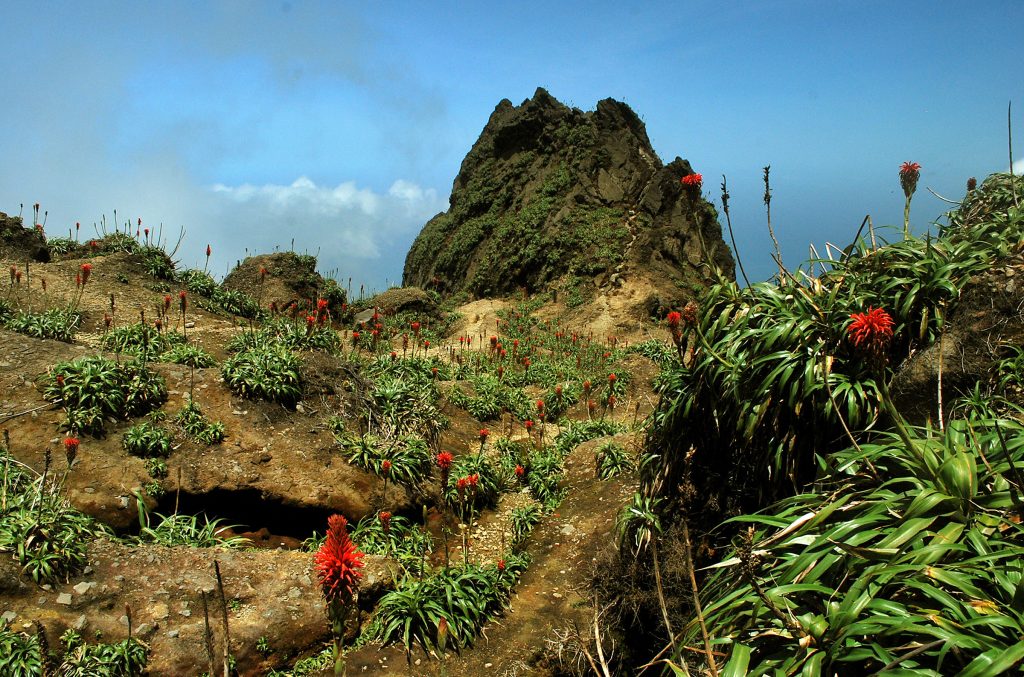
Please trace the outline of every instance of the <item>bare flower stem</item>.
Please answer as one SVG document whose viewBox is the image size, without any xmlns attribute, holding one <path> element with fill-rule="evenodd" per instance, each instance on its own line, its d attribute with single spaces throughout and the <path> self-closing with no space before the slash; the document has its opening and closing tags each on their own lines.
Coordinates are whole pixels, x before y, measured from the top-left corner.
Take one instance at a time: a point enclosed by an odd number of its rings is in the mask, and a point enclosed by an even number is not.
<svg viewBox="0 0 1024 677">
<path fill-rule="evenodd" d="M 780 273 L 784 272 L 780 245 L 774 233 L 771 218 L 771 212 L 770 205 L 772 197 L 770 186 L 770 165 L 763 167 L 763 179 L 765 186 L 765 192 L 763 198 L 767 214 L 767 224 L 769 233 L 774 245 L 776 257 L 780 267 Z"/>
<path fill-rule="evenodd" d="M 664 595 L 657 549 L 657 538 L 650 538 L 654 568 L 656 587 L 658 595 L 659 605 L 672 648 L 674 654 L 676 653 L 675 636 L 672 628 L 667 609 L 667 604 Z"/>
<path fill-rule="evenodd" d="M 691 552 L 691 546 L 687 521 L 684 516 L 682 523 L 684 542 L 684 550 L 688 572 L 691 584 L 695 610 L 700 626 L 709 668 L 713 677 L 717 677 L 718 673 L 717 667 L 706 626 L 700 602 L 699 592 L 695 576 Z"/>
<path fill-rule="evenodd" d="M 728 201 L 730 196 L 727 190 L 726 177 L 723 173 L 721 186 L 723 209 L 726 217 L 729 234 L 735 256 L 746 286 L 750 287 L 750 282 L 743 266 L 731 223 L 731 219 Z"/>
<path fill-rule="evenodd" d="M 224 677 L 230 677 L 230 641 L 228 615 L 228 610 L 221 573 L 219 565 L 219 561 L 214 559 L 214 567 L 216 576 L 217 588 L 221 603 L 223 628 L 224 634 L 224 650 L 223 663 Z"/>
</svg>

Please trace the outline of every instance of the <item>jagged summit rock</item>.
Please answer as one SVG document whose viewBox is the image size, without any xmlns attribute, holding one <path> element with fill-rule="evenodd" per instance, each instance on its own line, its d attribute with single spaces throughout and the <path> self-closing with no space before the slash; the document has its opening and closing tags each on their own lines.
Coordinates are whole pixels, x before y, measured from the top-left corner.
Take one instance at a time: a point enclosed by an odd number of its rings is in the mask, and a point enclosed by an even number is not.
<svg viewBox="0 0 1024 677">
<path fill-rule="evenodd" d="M 466 292 L 478 296 L 505 295 L 524 288 L 529 292 L 569 288 L 610 289 L 632 277 L 646 277 L 667 300 L 685 298 L 706 281 L 715 267 L 729 278 L 734 275 L 732 256 L 723 242 L 714 207 L 684 190 L 679 179 L 694 172 L 687 161 L 677 158 L 665 166 L 652 148 L 643 123 L 628 104 L 605 98 L 589 113 L 564 105 L 540 87 L 533 97 L 516 106 L 506 99 L 497 105 L 476 143 L 467 155 L 454 182 L 448 211 L 431 218 L 414 242 L 405 262 L 404 283 L 447 292 Z"/>
</svg>

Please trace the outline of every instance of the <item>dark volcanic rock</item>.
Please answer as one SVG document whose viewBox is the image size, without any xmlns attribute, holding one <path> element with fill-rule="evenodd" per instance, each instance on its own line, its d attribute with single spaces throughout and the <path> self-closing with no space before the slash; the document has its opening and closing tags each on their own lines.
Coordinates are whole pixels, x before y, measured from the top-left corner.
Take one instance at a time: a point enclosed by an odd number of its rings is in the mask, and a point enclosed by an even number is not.
<svg viewBox="0 0 1024 677">
<path fill-rule="evenodd" d="M 264 309 L 272 302 L 282 311 L 293 302 L 300 308 L 314 307 L 317 300 L 322 298 L 328 300 L 331 313 L 338 318 L 342 312 L 341 306 L 346 302 L 346 294 L 333 279 L 326 279 L 316 272 L 316 257 L 309 255 L 299 255 L 292 252 L 280 252 L 248 257 L 237 265 L 223 280 L 222 286 L 229 290 L 242 292 L 258 300 Z M 265 278 L 260 276 L 260 269 L 266 269 Z"/>
<path fill-rule="evenodd" d="M 998 361 L 1012 353 L 1013 348 L 1024 344 L 1024 317 L 1021 312 L 1024 302 L 1024 254 L 1019 250 L 1004 258 L 993 262 L 988 270 L 972 279 L 962 290 L 958 304 L 950 314 L 942 340 L 916 353 L 900 368 L 891 385 L 892 394 L 901 412 L 913 423 L 922 425 L 929 421 L 937 426 L 939 376 L 941 371 L 944 417 L 948 417 L 958 399 L 968 396 L 979 384 L 985 392 Z M 1007 393 L 1008 398 L 1018 404 L 1024 403 L 1024 394 L 1017 389 Z"/>
<path fill-rule="evenodd" d="M 9 258 L 15 260 L 30 260 L 38 262 L 50 262 L 50 253 L 43 235 L 37 230 L 24 227 L 22 218 L 18 216 L 10 216 L 0 211 L 0 257 Z"/>
<path fill-rule="evenodd" d="M 728 277 L 734 276 L 733 258 L 723 241 L 713 206 L 685 191 L 679 179 L 694 172 L 687 161 L 678 158 L 664 166 L 651 146 L 643 123 L 627 105 L 610 99 L 601 100 L 591 113 L 567 107 L 539 88 L 533 98 L 516 107 L 506 99 L 498 104 L 478 140 L 464 160 L 450 197 L 450 208 L 427 223 L 412 246 L 405 263 L 404 283 L 449 292 L 465 291 L 479 296 L 507 294 L 523 288 L 530 292 L 541 291 L 558 280 L 594 286 L 616 285 L 633 274 L 655 281 L 666 298 L 681 298 L 708 278 L 715 267 Z"/>
</svg>

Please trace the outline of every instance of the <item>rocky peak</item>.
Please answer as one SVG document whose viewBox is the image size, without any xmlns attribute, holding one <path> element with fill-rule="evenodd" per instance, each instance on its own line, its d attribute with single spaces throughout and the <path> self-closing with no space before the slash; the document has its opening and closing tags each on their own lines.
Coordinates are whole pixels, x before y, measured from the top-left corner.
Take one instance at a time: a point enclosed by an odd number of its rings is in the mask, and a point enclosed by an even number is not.
<svg viewBox="0 0 1024 677">
<path fill-rule="evenodd" d="M 687 161 L 678 158 L 665 167 L 652 147 L 643 123 L 628 105 L 610 98 L 598 102 L 595 110 L 586 112 L 564 105 L 539 87 L 533 97 L 516 106 L 504 99 L 496 107 L 454 181 L 449 210 L 428 221 L 406 257 L 404 283 L 481 296 L 507 294 L 523 288 L 531 292 L 563 287 L 609 289 L 630 276 L 643 276 L 663 289 L 668 300 L 686 297 L 710 276 L 714 268 L 732 277 L 733 260 L 723 241 L 713 206 L 683 190 L 679 179 L 694 172 Z"/>
</svg>

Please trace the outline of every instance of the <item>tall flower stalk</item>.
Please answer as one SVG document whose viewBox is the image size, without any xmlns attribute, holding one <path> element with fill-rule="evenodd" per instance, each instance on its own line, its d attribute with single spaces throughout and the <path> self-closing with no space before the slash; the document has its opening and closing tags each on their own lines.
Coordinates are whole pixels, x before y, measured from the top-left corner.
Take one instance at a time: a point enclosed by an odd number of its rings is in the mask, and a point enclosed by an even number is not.
<svg viewBox="0 0 1024 677">
<path fill-rule="evenodd" d="M 904 239 L 909 238 L 909 216 L 912 197 L 915 191 L 920 175 L 921 164 L 914 162 L 905 162 L 900 167 L 899 174 L 901 186 L 905 195 L 904 222 Z"/>
<path fill-rule="evenodd" d="M 897 432 L 909 451 L 920 461 L 924 461 L 923 455 L 911 437 L 904 420 L 893 404 L 887 385 L 885 369 L 887 362 L 887 352 L 893 336 L 894 319 L 883 309 L 869 307 L 867 313 L 853 313 L 847 330 L 850 343 L 868 361 L 874 375 L 880 394 L 881 406 L 890 417 Z"/>
<path fill-rule="evenodd" d="M 325 600 L 334 639 L 335 675 L 344 674 L 345 670 L 344 657 L 342 652 L 345 624 L 349 613 L 355 606 L 354 601 L 361 575 L 360 569 L 363 565 L 363 554 L 349 538 L 346 519 L 342 515 L 334 514 L 328 520 L 328 529 L 326 539 L 315 554 L 314 559 L 315 568 Z"/>
<path fill-rule="evenodd" d="M 697 205 L 700 198 L 703 180 L 702 175 L 698 173 L 694 173 L 681 178 L 680 182 L 683 186 L 685 191 L 690 199 L 694 230 L 696 230 L 700 247 L 700 258 L 702 262 L 710 264 L 710 259 L 704 239 L 697 211 Z"/>
</svg>

